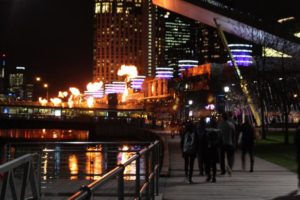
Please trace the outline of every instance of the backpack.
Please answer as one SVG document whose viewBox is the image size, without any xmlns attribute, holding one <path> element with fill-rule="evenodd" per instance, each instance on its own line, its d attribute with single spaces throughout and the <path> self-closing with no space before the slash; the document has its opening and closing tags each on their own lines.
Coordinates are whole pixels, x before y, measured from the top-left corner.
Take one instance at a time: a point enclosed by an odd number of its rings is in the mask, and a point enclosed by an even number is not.
<svg viewBox="0 0 300 200">
<path fill-rule="evenodd" d="M 188 132 L 184 135 L 183 148 L 183 152 L 189 154 L 195 154 L 196 152 L 196 136 L 195 132 L 190 133 Z"/>
</svg>

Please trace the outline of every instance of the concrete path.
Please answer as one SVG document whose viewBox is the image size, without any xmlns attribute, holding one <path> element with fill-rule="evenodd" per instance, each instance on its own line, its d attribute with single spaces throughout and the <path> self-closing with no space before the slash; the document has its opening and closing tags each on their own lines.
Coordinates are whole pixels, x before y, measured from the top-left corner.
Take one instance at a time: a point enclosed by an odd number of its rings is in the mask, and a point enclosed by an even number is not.
<svg viewBox="0 0 300 200">
<path fill-rule="evenodd" d="M 161 198 L 167 200 L 197 200 L 251 200 L 260 200 L 264 199 L 268 200 L 275 199 L 300 199 L 300 195 L 297 195 L 296 191 L 297 187 L 297 177 L 295 173 L 290 172 L 286 169 L 266 161 L 259 158 L 255 158 L 255 165 L 253 173 L 241 170 L 241 161 L 239 153 L 235 156 L 235 164 L 232 176 L 217 176 L 217 183 L 206 182 L 204 176 L 199 176 L 197 160 L 195 162 L 195 168 L 193 180 L 195 184 L 189 184 L 185 182 L 183 164 L 184 164 L 179 145 L 179 136 L 177 136 L 173 139 L 169 136 L 165 135 L 164 138 L 168 145 L 169 155 L 169 176 L 161 178 L 160 188 Z"/>
</svg>

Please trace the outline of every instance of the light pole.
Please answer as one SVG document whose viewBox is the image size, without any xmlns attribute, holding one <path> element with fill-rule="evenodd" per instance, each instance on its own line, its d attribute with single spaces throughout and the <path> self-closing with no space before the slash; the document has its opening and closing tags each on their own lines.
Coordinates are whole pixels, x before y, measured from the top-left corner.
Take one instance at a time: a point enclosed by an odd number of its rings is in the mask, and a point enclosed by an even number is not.
<svg viewBox="0 0 300 200">
<path fill-rule="evenodd" d="M 46 98 L 48 101 L 48 90 L 49 86 L 48 83 L 44 83 L 43 86 L 46 90 Z"/>
</svg>

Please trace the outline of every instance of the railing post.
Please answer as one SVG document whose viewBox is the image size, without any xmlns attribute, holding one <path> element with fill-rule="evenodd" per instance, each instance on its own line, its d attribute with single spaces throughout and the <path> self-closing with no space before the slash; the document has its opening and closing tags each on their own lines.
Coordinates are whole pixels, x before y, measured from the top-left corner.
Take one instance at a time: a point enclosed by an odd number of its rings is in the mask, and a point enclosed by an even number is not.
<svg viewBox="0 0 300 200">
<path fill-rule="evenodd" d="M 136 175 L 135 186 L 135 190 L 136 198 L 141 199 L 140 190 L 140 154 L 141 153 L 137 152 L 137 156 L 138 156 L 136 160 Z"/>
<path fill-rule="evenodd" d="M 150 197 L 149 192 L 150 194 L 149 188 L 150 190 L 149 183 L 149 150 L 147 150 L 145 154 L 145 182 L 148 184 L 146 189 L 146 193 L 145 196 L 146 194 L 146 198 L 147 200 L 151 199 L 148 197 Z"/>
<path fill-rule="evenodd" d="M 118 176 L 118 200 L 124 200 L 124 172 L 125 168 L 123 164 L 119 165 L 120 168 L 121 166 L 121 171 Z"/>
<path fill-rule="evenodd" d="M 151 169 L 151 174 L 153 174 L 153 175 L 150 181 L 150 189 L 151 197 L 153 200 L 155 199 L 154 192 L 155 186 L 154 188 L 155 184 L 155 177 L 156 175 L 154 170 L 155 168 L 155 145 L 152 149 L 151 147 L 151 167 L 150 165 Z"/>
<path fill-rule="evenodd" d="M 156 195 L 159 195 L 159 184 L 160 168 L 160 143 L 158 143 L 155 147 L 155 151 L 156 161 L 155 163 L 157 167 L 156 170 L 156 177 L 155 175 L 156 179 L 155 183 L 156 189 Z"/>
<path fill-rule="evenodd" d="M 87 193 L 87 198 L 86 196 L 85 200 L 91 200 L 93 195 L 91 190 L 88 186 L 84 185 L 82 185 L 80 189 L 82 191 L 88 192 Z"/>
</svg>

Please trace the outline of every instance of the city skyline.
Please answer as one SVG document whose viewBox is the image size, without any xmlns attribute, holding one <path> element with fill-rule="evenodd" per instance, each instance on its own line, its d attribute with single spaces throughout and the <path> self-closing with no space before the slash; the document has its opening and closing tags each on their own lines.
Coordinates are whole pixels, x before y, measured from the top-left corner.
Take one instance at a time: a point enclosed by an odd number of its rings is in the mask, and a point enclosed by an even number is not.
<svg viewBox="0 0 300 200">
<path fill-rule="evenodd" d="M 50 86 L 49 91 L 56 92 L 60 89 L 65 89 L 71 85 L 83 88 L 87 82 L 92 81 L 93 60 L 93 14 L 94 12 L 93 1 L 76 0 L 72 1 L 45 0 L 41 1 L 35 0 L 27 1 L 17 0 L 13 1 L 5 0 L 0 0 L 0 7 L 1 14 L 0 21 L 0 36 L 1 40 L 0 45 L 0 51 L 7 55 L 8 66 L 14 67 L 18 65 L 22 65 L 31 68 L 32 73 L 43 77 L 45 81 L 49 82 Z M 253 1 L 245 3 L 244 7 L 249 6 L 249 9 L 254 9 L 256 5 L 261 5 L 254 11 L 261 12 L 265 6 L 268 13 L 271 7 L 267 7 L 267 2 Z M 295 9 L 291 6 L 291 12 Z M 275 12 L 277 10 L 271 9 Z"/>
</svg>

